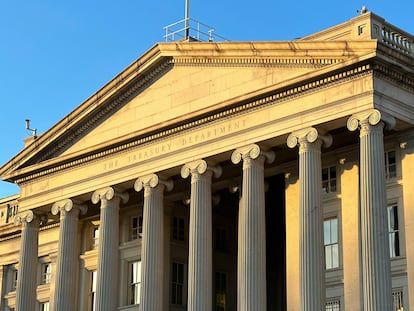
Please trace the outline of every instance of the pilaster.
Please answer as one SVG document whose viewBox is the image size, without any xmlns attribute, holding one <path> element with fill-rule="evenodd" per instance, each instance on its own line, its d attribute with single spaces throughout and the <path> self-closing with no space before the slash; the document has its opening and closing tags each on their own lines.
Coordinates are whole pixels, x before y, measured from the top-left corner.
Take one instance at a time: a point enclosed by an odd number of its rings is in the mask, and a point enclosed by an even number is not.
<svg viewBox="0 0 414 311">
<path fill-rule="evenodd" d="M 235 150 L 231 157 L 232 163 L 237 164 L 243 160 L 243 171 L 242 194 L 239 206 L 238 257 L 238 278 L 237 310 L 242 311 L 265 311 L 267 306 L 266 297 L 266 240 L 265 217 L 265 198 L 264 175 L 264 163 L 266 159 L 271 163 L 274 159 L 275 155 L 272 151 L 267 152 L 261 151 L 259 145 L 253 144 Z"/>
<path fill-rule="evenodd" d="M 182 167 L 181 172 L 182 177 L 186 178 L 191 175 L 190 219 L 189 230 L 188 291 L 188 311 L 212 311 L 212 212 L 211 181 L 213 174 L 218 178 L 221 174 L 221 167 L 217 167 L 209 166 L 205 160 L 198 160 L 186 164 Z"/>
<path fill-rule="evenodd" d="M 349 130 L 353 131 L 359 128 L 360 132 L 360 198 L 361 220 L 361 248 L 362 270 L 362 284 L 364 311 L 384 311 L 392 309 L 391 275 L 388 234 L 387 209 L 385 178 L 385 171 L 383 133 L 384 126 L 392 127 L 395 122 L 394 119 L 383 114 L 377 110 L 371 110 L 364 113 L 351 116 L 347 124 Z"/>
<path fill-rule="evenodd" d="M 98 259 L 97 279 L 96 306 L 96 311 L 111 311 L 116 310 L 118 302 L 118 277 L 119 271 L 118 267 L 119 259 L 119 210 L 121 201 L 126 204 L 129 197 L 127 193 L 118 193 L 111 187 L 107 187 L 95 191 L 92 196 L 92 203 L 96 204 L 101 202 Z"/>
<path fill-rule="evenodd" d="M 32 310 L 36 303 L 37 272 L 38 252 L 38 239 L 40 222 L 40 218 L 31 210 L 24 214 L 16 216 L 15 221 L 15 225 L 22 225 L 21 242 L 19 263 L 19 267 L 16 290 L 16 311 L 25 311 Z"/>
<path fill-rule="evenodd" d="M 87 208 L 84 206 L 73 203 L 69 198 L 55 203 L 50 210 L 53 215 L 60 213 L 60 221 L 59 242 L 56 266 L 53 306 L 53 311 L 69 310 L 75 310 L 77 305 L 76 301 L 77 299 L 79 257 L 78 236 L 78 221 L 80 212 L 85 213 Z"/>
<path fill-rule="evenodd" d="M 141 255 L 141 264 L 142 270 L 140 306 L 140 311 L 159 311 L 163 310 L 163 287 L 164 265 L 164 216 L 163 197 L 164 189 L 171 190 L 173 186 L 172 181 L 166 181 L 160 180 L 156 174 L 151 174 L 137 179 L 134 186 L 135 190 L 138 192 L 144 189 L 143 224 Z"/>
<path fill-rule="evenodd" d="M 323 210 L 321 204 L 321 192 L 322 188 L 321 169 L 321 147 L 323 143 L 328 147 L 332 144 L 332 137 L 329 135 L 322 135 L 314 128 L 307 128 L 290 134 L 287 140 L 288 147 L 294 148 L 299 144 L 299 178 L 300 186 L 299 190 L 300 194 L 299 215 L 299 239 L 300 243 L 299 248 L 300 308 L 303 311 L 325 310 L 325 275 L 324 260 L 323 237 Z"/>
</svg>

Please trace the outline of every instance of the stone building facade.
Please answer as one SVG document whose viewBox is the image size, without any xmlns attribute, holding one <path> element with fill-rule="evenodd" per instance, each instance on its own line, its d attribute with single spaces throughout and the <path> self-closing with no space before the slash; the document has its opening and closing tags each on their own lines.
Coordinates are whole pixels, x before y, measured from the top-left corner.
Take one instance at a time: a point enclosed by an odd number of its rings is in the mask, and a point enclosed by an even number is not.
<svg viewBox="0 0 414 311">
<path fill-rule="evenodd" d="M 303 38 L 290 41 L 254 42 L 186 42 L 158 43 L 49 130 L 27 142 L 25 149 L 0 168 L 1 179 L 19 184 L 20 194 L 0 200 L 0 310 L 145 310 L 250 311 L 279 310 L 414 310 L 414 240 L 407 237 L 414 235 L 414 65 L 413 36 L 392 25 L 373 13 L 367 12 L 341 24 Z"/>
</svg>

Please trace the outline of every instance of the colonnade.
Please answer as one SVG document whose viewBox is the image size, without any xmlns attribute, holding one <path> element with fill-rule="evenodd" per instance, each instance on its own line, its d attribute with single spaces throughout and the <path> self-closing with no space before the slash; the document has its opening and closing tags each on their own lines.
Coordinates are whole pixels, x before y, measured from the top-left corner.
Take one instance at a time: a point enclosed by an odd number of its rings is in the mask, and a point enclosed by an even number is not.
<svg viewBox="0 0 414 311">
<path fill-rule="evenodd" d="M 364 311 L 375 310 L 391 310 L 391 279 L 387 236 L 383 132 L 384 125 L 392 126 L 393 120 L 375 109 L 365 113 L 351 116 L 347 124 L 349 131 L 360 129 L 360 185 L 362 282 Z M 235 150 L 230 158 L 234 164 L 242 162 L 242 186 L 238 222 L 237 311 L 266 311 L 266 269 L 264 165 L 273 161 L 275 157 L 274 152 L 261 150 L 258 145 L 252 144 Z M 299 216 L 300 230 L 299 270 L 300 278 L 300 309 L 304 311 L 325 310 L 323 231 L 323 218 L 321 202 L 321 146 L 329 147 L 332 141 L 331 136 L 312 127 L 290 133 L 286 144 L 291 148 L 299 147 L 300 212 Z M 201 159 L 184 164 L 181 170 L 182 178 L 191 177 L 188 277 L 188 298 L 187 307 L 189 311 L 212 310 L 212 202 L 211 186 L 213 177 L 218 178 L 222 172 L 220 167 Z M 172 182 L 153 174 L 137 178 L 134 187 L 136 191 L 144 190 L 144 208 L 142 250 L 142 285 L 140 310 L 153 311 L 162 310 L 163 275 L 164 271 L 163 254 L 164 235 L 162 231 L 164 218 L 163 205 L 164 190 L 171 190 Z M 97 310 L 116 310 L 118 286 L 119 209 L 121 202 L 126 203 L 129 199 L 127 193 L 117 193 L 111 186 L 94 191 L 91 201 L 96 204 L 100 202 L 100 241 L 98 257 L 97 292 Z M 77 240 L 74 236 L 77 230 L 79 215 L 87 208 L 68 199 L 53 204 L 52 215 L 60 214 L 60 230 L 53 304 L 53 310 L 75 310 L 77 282 L 75 272 L 78 266 L 76 255 Z M 16 217 L 16 223 L 22 225 L 21 247 L 17 285 L 16 311 L 31 310 L 36 301 L 36 268 L 40 217 L 31 211 Z"/>
</svg>

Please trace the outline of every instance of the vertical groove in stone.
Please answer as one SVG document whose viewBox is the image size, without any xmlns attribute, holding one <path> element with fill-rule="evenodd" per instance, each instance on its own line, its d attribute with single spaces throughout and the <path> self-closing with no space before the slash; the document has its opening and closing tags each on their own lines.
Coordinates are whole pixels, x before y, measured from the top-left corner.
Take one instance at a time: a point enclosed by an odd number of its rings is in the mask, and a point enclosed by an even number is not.
<svg viewBox="0 0 414 311">
<path fill-rule="evenodd" d="M 22 224 L 21 243 L 19 263 L 17 284 L 16 289 L 16 311 L 24 311 L 33 310 L 33 308 L 36 304 L 37 271 L 38 255 L 38 245 L 39 223 L 38 219 L 35 218 L 30 221 L 23 219 Z"/>
<path fill-rule="evenodd" d="M 164 264 L 163 260 L 164 230 L 163 221 L 164 223 L 163 198 L 164 185 L 160 184 L 153 188 L 149 185 L 145 186 L 144 196 L 143 226 L 141 260 L 142 262 L 142 284 L 140 310 L 145 311 L 161 311 L 163 302 L 161 298 L 163 290 L 163 270 Z"/>
<path fill-rule="evenodd" d="M 101 197 L 100 230 L 98 252 L 97 288 L 97 294 L 96 305 L 97 311 L 111 311 L 116 310 L 117 306 L 118 280 L 118 264 L 119 252 L 118 248 L 119 240 L 119 210 L 120 198 L 116 196 L 110 200 Z"/>
<path fill-rule="evenodd" d="M 54 304 L 53 311 L 72 310 L 76 310 L 76 291 L 78 287 L 76 283 L 77 279 L 78 263 L 78 254 L 77 243 L 78 239 L 77 235 L 79 210 L 78 208 L 73 208 L 69 211 L 67 211 L 62 208 L 60 212 L 60 221 L 59 242 L 57 259 L 55 277 L 55 281 Z"/>
<path fill-rule="evenodd" d="M 305 138 L 300 140 L 299 159 L 300 201 L 300 287 L 301 311 L 325 310 L 325 288 L 323 248 L 323 212 L 321 206 L 321 162 L 320 155 L 321 141 L 309 142 Z"/>
<path fill-rule="evenodd" d="M 246 155 L 243 159 L 243 171 L 242 194 L 239 206 L 238 271 L 238 290 L 237 303 L 239 311 L 266 311 L 266 260 L 265 231 L 264 176 L 264 157 L 260 156 L 255 160 Z"/>
<path fill-rule="evenodd" d="M 192 171 L 191 182 L 190 213 L 189 238 L 188 296 L 188 311 L 208 311 L 212 310 L 212 217 L 212 209 L 211 184 L 212 172 L 208 170 L 203 173 Z"/>
<path fill-rule="evenodd" d="M 391 282 L 388 237 L 387 208 L 384 167 L 383 124 L 371 125 L 366 121 L 362 121 L 360 135 L 360 167 L 361 223 L 362 263 L 362 267 L 363 273 L 362 282 L 364 301 L 364 311 L 372 311 L 391 310 L 392 306 L 391 295 Z"/>
</svg>

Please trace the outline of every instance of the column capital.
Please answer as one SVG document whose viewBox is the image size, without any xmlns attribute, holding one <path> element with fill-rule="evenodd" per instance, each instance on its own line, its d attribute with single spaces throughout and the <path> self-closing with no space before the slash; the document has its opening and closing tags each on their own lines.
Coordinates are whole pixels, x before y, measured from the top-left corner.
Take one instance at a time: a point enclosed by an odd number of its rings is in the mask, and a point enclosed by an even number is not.
<svg viewBox="0 0 414 311">
<path fill-rule="evenodd" d="M 160 184 L 164 185 L 167 191 L 171 191 L 173 187 L 173 181 L 171 180 L 166 180 L 162 179 L 156 174 L 150 174 L 138 178 L 135 182 L 134 185 L 134 189 L 138 192 L 139 192 L 143 189 L 148 187 L 150 188 L 154 188 L 158 186 Z"/>
<path fill-rule="evenodd" d="M 87 211 L 87 207 L 88 206 L 75 203 L 74 203 L 72 199 L 64 199 L 53 204 L 51 210 L 52 215 L 56 215 L 59 213 L 64 214 L 68 213 L 75 208 L 75 209 L 79 209 L 79 211 L 84 215 Z"/>
<path fill-rule="evenodd" d="M 368 124 L 374 126 L 380 123 L 381 121 L 384 122 L 385 126 L 388 130 L 392 129 L 395 125 L 396 121 L 394 117 L 386 113 L 380 111 L 376 109 L 373 109 L 366 111 L 355 114 L 350 117 L 347 122 L 347 126 L 348 130 L 353 131 L 359 128 L 364 124 Z"/>
<path fill-rule="evenodd" d="M 181 177 L 186 178 L 191 175 L 196 174 L 204 174 L 207 170 L 211 171 L 214 175 L 214 177 L 218 178 L 221 176 L 222 170 L 221 166 L 215 166 L 208 164 L 204 159 L 200 159 L 184 164 L 181 170 Z"/>
<path fill-rule="evenodd" d="M 305 143 L 313 143 L 320 139 L 323 143 L 325 147 L 330 147 L 332 144 L 332 136 L 328 133 L 324 133 L 319 131 L 315 128 L 314 127 L 311 127 L 303 129 L 291 133 L 288 137 L 287 140 L 287 146 L 290 148 L 295 148 L 298 144 Z"/>
<path fill-rule="evenodd" d="M 231 156 L 231 160 L 234 164 L 238 164 L 242 159 L 248 158 L 252 159 L 256 159 L 260 156 L 264 156 L 264 157 L 268 164 L 273 162 L 275 158 L 275 153 L 272 151 L 267 151 L 261 150 L 260 146 L 256 144 L 252 144 L 238 148 L 234 151 L 233 152 Z"/>
<path fill-rule="evenodd" d="M 97 204 L 100 201 L 104 201 L 102 200 L 108 201 L 112 200 L 115 197 L 119 197 L 122 201 L 123 203 L 127 203 L 129 199 L 129 196 L 127 192 L 120 193 L 114 190 L 114 188 L 109 186 L 107 187 L 96 190 L 92 195 L 91 199 L 93 204 Z"/>
<path fill-rule="evenodd" d="M 40 215 L 30 210 L 27 211 L 22 213 L 16 216 L 14 220 L 14 224 L 17 225 L 21 225 L 24 223 L 28 224 L 29 223 L 33 223 L 34 221 L 38 221 L 40 225 L 40 223 L 45 224 L 47 221 L 47 215 Z"/>
</svg>

